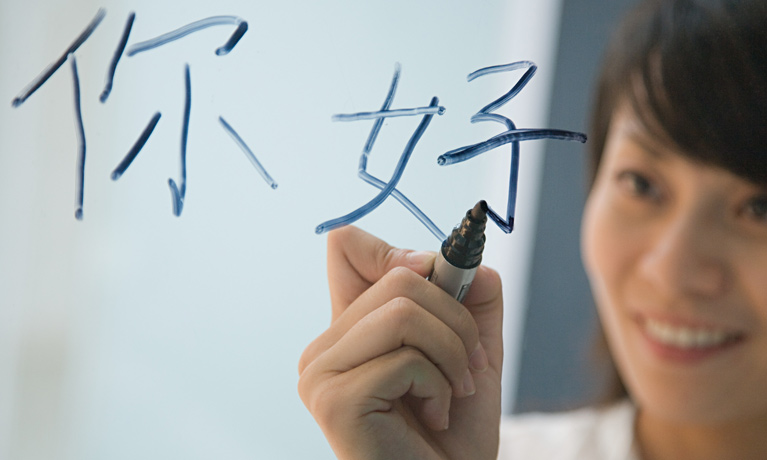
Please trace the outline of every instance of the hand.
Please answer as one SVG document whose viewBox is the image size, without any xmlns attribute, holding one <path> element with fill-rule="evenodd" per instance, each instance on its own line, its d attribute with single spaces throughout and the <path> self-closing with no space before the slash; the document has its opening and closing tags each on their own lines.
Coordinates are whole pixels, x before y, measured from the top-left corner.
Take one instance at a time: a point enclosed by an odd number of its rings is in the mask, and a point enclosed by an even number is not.
<svg viewBox="0 0 767 460">
<path fill-rule="evenodd" d="M 307 347 L 299 362 L 299 393 L 304 403 L 317 421 L 337 456 L 342 459 L 496 459 L 498 447 L 502 358 L 502 300 L 500 280 L 496 272 L 481 266 L 463 305 L 426 280 L 433 266 L 434 254 L 397 249 L 355 227 L 345 227 L 328 234 L 328 272 L 332 309 L 331 326 Z"/>
</svg>

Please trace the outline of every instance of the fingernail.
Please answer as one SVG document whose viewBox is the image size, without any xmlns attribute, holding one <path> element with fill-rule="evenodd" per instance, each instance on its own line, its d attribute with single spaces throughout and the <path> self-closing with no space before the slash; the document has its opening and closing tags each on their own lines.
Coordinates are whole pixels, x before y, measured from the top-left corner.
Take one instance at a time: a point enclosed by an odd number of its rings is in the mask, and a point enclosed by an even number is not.
<svg viewBox="0 0 767 460">
<path fill-rule="evenodd" d="M 469 364 L 472 369 L 478 372 L 484 372 L 488 367 L 488 359 L 485 351 L 480 342 L 470 356 L 469 359 Z"/>
<path fill-rule="evenodd" d="M 444 430 L 447 430 L 449 427 L 449 413 L 450 412 L 446 413 L 444 423 Z"/>
<path fill-rule="evenodd" d="M 463 382 L 464 391 L 467 396 L 473 395 L 476 390 L 474 380 L 469 370 L 467 370 Z"/>
</svg>

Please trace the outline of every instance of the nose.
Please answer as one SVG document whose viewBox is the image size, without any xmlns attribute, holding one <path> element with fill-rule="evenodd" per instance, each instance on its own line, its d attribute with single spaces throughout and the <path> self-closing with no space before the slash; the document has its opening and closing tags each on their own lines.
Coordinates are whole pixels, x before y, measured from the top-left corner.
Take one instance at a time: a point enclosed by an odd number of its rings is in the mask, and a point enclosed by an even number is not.
<svg viewBox="0 0 767 460">
<path fill-rule="evenodd" d="M 692 212 L 675 214 L 659 224 L 640 262 L 640 270 L 658 292 L 671 298 L 689 297 L 716 297 L 725 293 L 729 283 L 726 236 L 715 219 L 707 219 Z"/>
</svg>

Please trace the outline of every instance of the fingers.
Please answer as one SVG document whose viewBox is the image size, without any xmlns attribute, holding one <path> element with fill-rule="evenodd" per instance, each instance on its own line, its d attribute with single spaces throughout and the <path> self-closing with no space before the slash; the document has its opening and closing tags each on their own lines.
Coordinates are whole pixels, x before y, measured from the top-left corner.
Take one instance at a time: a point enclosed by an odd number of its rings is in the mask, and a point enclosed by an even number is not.
<svg viewBox="0 0 767 460">
<path fill-rule="evenodd" d="M 469 369 L 469 358 L 462 340 L 449 326 L 413 301 L 407 298 L 398 297 L 378 308 L 354 324 L 337 342 L 310 364 L 331 373 L 344 373 L 363 364 L 404 346 L 416 348 L 436 366 L 450 383 L 454 395 L 458 397 L 469 396 L 475 392 L 474 380 Z"/>
<path fill-rule="evenodd" d="M 502 288 L 500 276 L 496 271 L 481 264 L 478 268 L 471 286 L 464 300 L 464 304 L 470 307 L 472 311 L 487 305 L 500 305 L 502 296 Z"/>
<path fill-rule="evenodd" d="M 383 241 L 353 226 L 346 226 L 328 233 L 328 272 L 331 300 L 333 306 L 332 317 L 334 321 L 353 300 L 392 269 L 399 266 L 409 268 L 423 277 L 427 277 L 433 268 L 434 253 L 418 252 L 392 247 Z"/>
<path fill-rule="evenodd" d="M 422 400 L 418 413 L 422 422 L 432 430 L 441 431 L 448 427 L 448 415 L 451 399 L 451 387 L 440 370 L 416 348 L 405 346 L 380 356 L 346 372 L 328 378 L 326 374 L 313 373 L 310 369 L 299 381 L 299 392 L 304 403 L 324 430 L 348 432 L 351 427 L 337 426 L 344 423 L 359 423 L 360 418 L 373 417 L 367 423 L 385 423 L 386 418 L 396 418 L 402 415 L 393 410 L 397 400 L 408 394 Z M 324 377 L 325 381 L 317 382 Z"/>
<path fill-rule="evenodd" d="M 498 371 L 501 369 L 503 360 L 503 342 L 502 338 L 503 320 L 503 308 L 502 289 L 500 277 L 496 271 L 484 266 L 480 266 L 464 302 L 474 321 L 479 332 L 480 340 L 488 358 L 490 367 Z"/>
<path fill-rule="evenodd" d="M 479 333 L 476 322 L 467 308 L 413 271 L 402 268 L 396 268 L 387 273 L 381 280 L 357 298 L 332 325 L 306 348 L 299 363 L 299 373 L 309 363 L 334 345 L 358 323 L 364 320 L 381 321 L 378 328 L 391 334 L 395 337 L 402 332 L 396 322 L 420 318 L 423 313 L 436 320 L 421 324 L 419 333 L 440 334 L 458 338 L 464 349 L 453 349 L 461 363 L 468 361 L 474 371 L 483 371 L 487 366 L 487 357 L 479 342 Z M 383 305 L 389 307 L 388 312 L 367 318 Z M 393 324 L 388 315 L 398 315 Z M 423 328 L 433 326 L 435 330 L 427 331 Z M 404 323 L 403 327 L 413 327 Z"/>
</svg>

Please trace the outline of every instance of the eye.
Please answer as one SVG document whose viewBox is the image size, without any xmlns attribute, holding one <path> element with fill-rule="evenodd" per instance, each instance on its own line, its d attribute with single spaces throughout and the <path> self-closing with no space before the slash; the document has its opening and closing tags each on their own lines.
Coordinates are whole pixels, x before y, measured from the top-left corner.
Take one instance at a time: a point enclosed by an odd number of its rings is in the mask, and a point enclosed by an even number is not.
<svg viewBox="0 0 767 460">
<path fill-rule="evenodd" d="M 617 179 L 620 186 L 631 195 L 635 197 L 653 200 L 658 200 L 660 197 L 660 192 L 653 182 L 644 175 L 638 172 L 629 170 L 619 173 Z"/>
<path fill-rule="evenodd" d="M 767 224 L 767 194 L 762 194 L 749 199 L 744 206 L 744 215 L 749 218 L 760 223 Z"/>
</svg>

